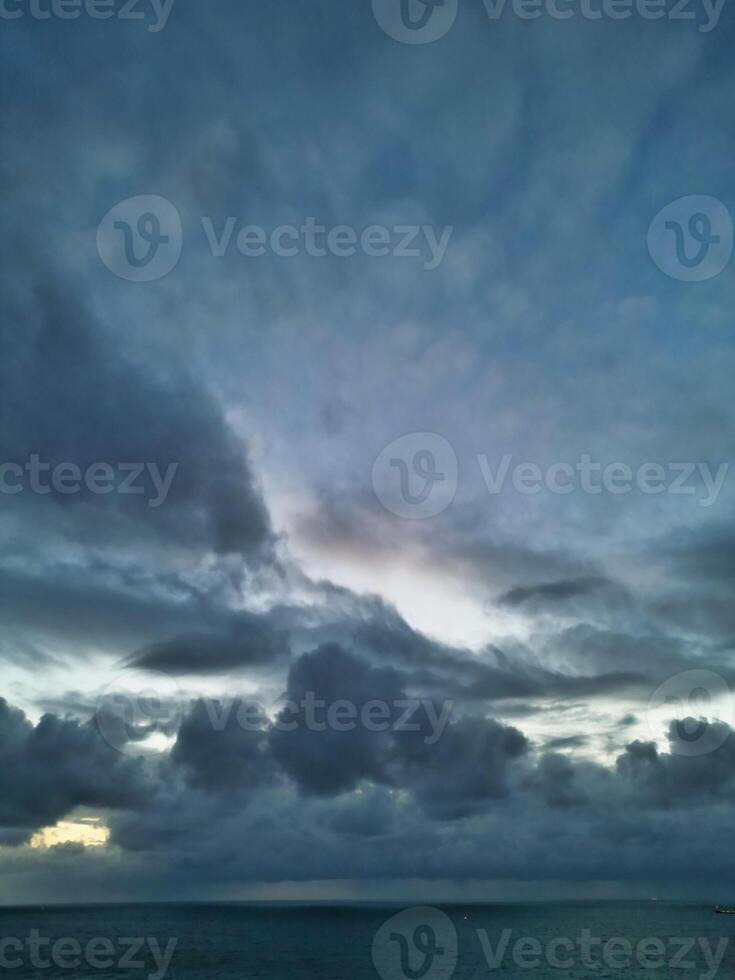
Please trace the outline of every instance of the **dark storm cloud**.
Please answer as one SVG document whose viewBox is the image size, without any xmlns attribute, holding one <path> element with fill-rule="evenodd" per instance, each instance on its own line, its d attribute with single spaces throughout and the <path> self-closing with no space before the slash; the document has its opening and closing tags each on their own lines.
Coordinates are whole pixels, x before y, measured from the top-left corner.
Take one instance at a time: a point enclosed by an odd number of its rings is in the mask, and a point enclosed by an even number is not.
<svg viewBox="0 0 735 980">
<path fill-rule="evenodd" d="M 328 797 L 347 793 L 366 783 L 408 791 L 427 812 L 449 820 L 472 813 L 486 801 L 501 798 L 507 794 L 507 776 L 513 762 L 529 752 L 530 745 L 520 731 L 484 717 L 451 718 L 451 705 L 445 707 L 447 723 L 441 731 L 416 704 L 408 721 L 405 717 L 407 675 L 391 667 L 379 667 L 333 643 L 301 656 L 291 667 L 284 697 L 288 702 L 266 734 L 234 723 L 240 702 L 226 706 L 224 737 L 211 733 L 213 711 L 216 716 L 220 708 L 199 706 L 183 728 L 171 757 L 174 765 L 188 759 L 194 745 L 201 754 L 203 774 L 212 759 L 222 760 L 222 774 L 207 777 L 236 786 L 242 755 L 264 767 L 268 753 L 303 793 Z M 347 730 L 325 723 L 325 713 L 309 712 L 308 700 L 325 706 L 347 702 L 359 718 L 369 704 L 386 705 L 390 721 L 380 731 L 359 722 Z M 432 702 L 433 718 L 441 718 L 443 706 Z M 243 780 L 245 786 L 258 781 L 256 776 Z"/>
<path fill-rule="evenodd" d="M 129 652 L 130 645 L 139 644 L 145 635 L 165 633 L 188 621 L 199 622 L 202 616 L 201 605 L 174 590 L 168 593 L 154 577 L 142 577 L 135 583 L 122 581 L 121 572 L 110 568 L 105 575 L 93 566 L 59 563 L 19 569 L 16 562 L 12 567 L 0 570 L 0 603 L 6 628 L 20 630 L 25 627 L 50 638 L 75 645 L 92 642 Z"/>
<path fill-rule="evenodd" d="M 240 670 L 273 663 L 279 658 L 287 658 L 289 651 L 286 631 L 277 629 L 267 616 L 242 612 L 231 613 L 229 628 L 220 633 L 203 633 L 183 635 L 146 647 L 130 657 L 128 664 L 135 667 L 162 671 L 173 675 L 184 674 L 214 674 Z"/>
<path fill-rule="evenodd" d="M 509 774 L 514 764 L 528 753 L 531 744 L 518 729 L 500 724 L 493 719 L 473 717 L 460 719 L 450 724 L 436 746 L 429 746 L 415 738 L 402 740 L 401 751 L 408 782 L 416 798 L 434 818 L 455 820 L 475 813 L 509 794 Z"/>
<path fill-rule="evenodd" d="M 498 600 L 498 604 L 515 607 L 532 600 L 540 602 L 562 602 L 566 599 L 590 595 L 611 584 L 606 580 L 599 577 L 582 578 L 561 580 L 528 586 L 518 586 L 503 594 Z"/>
<path fill-rule="evenodd" d="M 207 889 L 213 882 L 325 878 L 389 878 L 413 875 L 418 859 L 427 878 L 463 877 L 615 878 L 662 874 L 664 855 L 680 847 L 679 870 L 700 867 L 724 847 L 717 867 L 727 870 L 731 821 L 725 815 L 735 784 L 733 736 L 707 758 L 683 758 L 640 742 L 629 743 L 614 769 L 549 751 L 537 757 L 520 731 L 482 717 L 454 719 L 438 743 L 427 747 L 415 732 L 390 739 L 374 732 L 375 752 L 348 733 L 301 732 L 301 741 L 279 738 L 266 718 L 249 711 L 249 728 L 235 721 L 243 701 L 235 700 L 227 713 L 223 703 L 208 706 L 200 701 L 190 705 L 170 757 L 143 781 L 140 767 L 102 746 L 91 728 L 48 716 L 34 729 L 20 714 L 2 705 L 2 766 L 24 790 L 3 813 L 4 843 L 17 848 L 24 836 L 17 828 L 59 818 L 79 804 L 109 807 L 114 843 L 121 849 L 118 882 L 146 883 L 149 869 L 166 867 L 168 883 L 187 880 Z M 347 670 L 357 696 L 395 691 L 395 678 L 372 674 L 366 664 L 357 667 L 341 650 L 318 650 L 304 659 L 288 689 L 296 696 L 308 685 L 320 683 L 323 694 Z M 92 857 L 80 853 L 71 874 L 93 872 Z M 5 852 L 4 868 L 31 860 Z M 338 777 L 330 782 L 325 772 L 330 765 L 338 768 Z M 38 786 L 43 787 L 48 805 L 39 804 Z"/>
<path fill-rule="evenodd" d="M 706 755 L 694 757 L 677 754 L 660 753 L 655 744 L 638 741 L 629 744 L 617 761 L 617 769 L 623 779 L 633 784 L 640 797 L 662 807 L 690 806 L 696 803 L 731 800 L 735 789 L 735 735 L 723 722 L 712 722 L 713 729 L 722 739 L 722 744 Z M 681 723 L 673 722 L 669 731 L 669 739 L 674 745 L 678 737 L 676 727 Z M 695 719 L 688 719 L 689 723 L 696 727 Z"/>
<path fill-rule="evenodd" d="M 548 655 L 555 651 L 558 656 L 576 664 L 593 674 L 612 667 L 621 672 L 641 673 L 650 680 L 657 678 L 663 679 L 679 670 L 683 670 L 691 659 L 691 643 L 668 631 L 657 630 L 654 624 L 649 623 L 639 630 L 634 624 L 629 631 L 624 628 L 612 628 L 588 622 L 579 622 L 574 625 L 561 628 L 536 640 Z"/>
<path fill-rule="evenodd" d="M 33 453 L 45 464 L 73 463 L 84 472 L 94 464 L 156 464 L 165 472 L 169 466 L 177 466 L 168 497 L 154 508 L 144 494 L 92 493 L 83 481 L 80 493 L 66 495 L 51 487 L 49 494 L 33 494 L 27 490 L 4 499 L 9 506 L 18 506 L 48 514 L 52 508 L 61 526 L 85 542 L 159 535 L 182 547 L 206 547 L 223 554 L 236 552 L 246 557 L 262 554 L 272 541 L 268 514 L 254 483 L 244 446 L 230 431 L 215 400 L 194 380 L 173 367 L 162 370 L 131 359 L 94 322 L 72 287 L 55 282 L 47 268 L 34 257 L 21 275 L 13 277 L 12 267 L 4 267 L 10 312 L 0 326 L 0 344 L 13 355 L 0 358 L 0 396 L 1 402 L 0 459 L 25 467 Z"/>
<path fill-rule="evenodd" d="M 324 731 L 309 731 L 304 702 L 308 694 L 328 704 L 347 699 L 360 713 L 370 701 L 394 702 L 405 698 L 405 678 L 393 667 L 374 667 L 368 662 L 334 643 L 301 656 L 290 669 L 285 696 L 292 703 L 280 712 L 279 718 L 284 730 L 275 730 L 271 738 L 272 752 L 282 767 L 306 793 L 329 795 L 353 789 L 363 780 L 385 782 L 394 740 L 391 732 L 371 732 L 360 724 L 348 733 L 325 727 Z M 291 732 L 284 729 L 294 725 Z"/>
<path fill-rule="evenodd" d="M 603 696 L 615 692 L 650 691 L 650 679 L 637 670 L 606 671 L 611 658 L 592 656 L 593 646 L 579 654 L 579 673 L 545 668 L 531 649 L 512 644 L 507 653 L 493 646 L 474 654 L 436 641 L 413 629 L 397 611 L 379 598 L 362 597 L 325 583 L 311 584 L 314 603 L 301 606 L 277 604 L 264 614 L 231 609 L 229 601 L 239 595 L 222 576 L 210 576 L 206 590 L 192 587 L 185 577 L 167 573 L 137 573 L 116 564 L 86 568 L 78 564 L 35 568 L 33 573 L 4 572 L 1 604 L 7 625 L 18 631 L 29 626 L 39 635 L 67 642 L 70 653 L 77 644 L 95 642 L 125 654 L 131 645 L 139 649 L 124 659 L 128 666 L 161 671 L 175 675 L 213 675 L 275 667 L 288 661 L 292 649 L 303 649 L 316 642 L 338 642 L 377 663 L 400 666 L 404 684 L 413 692 L 471 702 Z M 621 666 L 638 667 L 640 660 L 629 656 Z M 565 641 L 564 650 L 577 649 Z"/>
<path fill-rule="evenodd" d="M 579 656 L 580 671 L 575 673 L 565 670 L 554 671 L 545 666 L 533 650 L 514 641 L 507 652 L 494 644 L 474 653 L 435 641 L 412 628 L 394 608 L 378 599 L 356 601 L 349 612 L 349 618 L 332 623 L 332 628 L 343 634 L 356 649 L 380 660 L 402 665 L 416 685 L 446 696 L 472 700 L 498 700 L 524 698 L 595 697 L 617 692 L 643 690 L 650 686 L 650 678 L 640 668 L 640 660 L 626 662 L 619 671 L 607 669 L 614 659 L 603 660 Z"/>
<path fill-rule="evenodd" d="M 302 793 L 319 797 L 335 797 L 372 784 L 410 792 L 421 807 L 433 815 L 454 819 L 477 809 L 484 801 L 501 798 L 507 794 L 507 775 L 513 761 L 530 752 L 530 742 L 516 729 L 483 717 L 452 718 L 452 705 L 407 698 L 407 675 L 392 667 L 379 666 L 332 643 L 300 656 L 291 667 L 281 709 L 272 723 L 255 700 L 195 701 L 183 722 L 169 760 L 172 766 L 185 772 L 187 783 L 214 792 L 249 794 L 269 781 L 276 770 L 287 776 Z M 336 703 L 350 705 L 355 724 L 328 724 L 328 708 Z M 377 703 L 381 705 L 380 723 L 364 724 L 364 712 Z"/>
<path fill-rule="evenodd" d="M 500 651 L 494 648 L 486 653 L 497 663 L 480 663 L 461 680 L 457 680 L 449 689 L 458 696 L 487 701 L 521 698 L 592 698 L 625 693 L 632 695 L 646 691 L 650 686 L 650 679 L 647 674 L 637 670 L 606 671 L 601 673 L 569 673 L 545 669 L 537 664 L 517 663 Z"/>
<path fill-rule="evenodd" d="M 161 570 L 154 558 L 150 565 L 112 558 L 109 562 L 68 562 L 39 557 L 23 569 L 17 560 L 0 569 L 0 609 L 8 636 L 0 651 L 11 662 L 18 662 L 17 645 L 23 645 L 27 636 L 36 638 L 39 644 L 54 645 L 60 661 L 78 658 L 80 649 L 96 645 L 121 658 L 129 665 L 161 670 L 174 674 L 220 673 L 226 670 L 261 666 L 288 653 L 287 635 L 277 618 L 231 608 L 232 599 L 240 596 L 239 585 L 230 582 L 227 567 L 211 566 L 206 576 L 194 585 L 186 574 Z"/>
<path fill-rule="evenodd" d="M 683 543 L 678 553 L 664 537 L 647 544 L 638 561 L 671 571 L 655 589 L 634 586 L 589 568 L 563 551 L 543 551 L 495 541 L 464 526 L 473 512 L 450 515 L 424 539 L 422 530 L 406 532 L 424 562 L 461 571 L 471 592 L 479 593 L 478 581 L 503 582 L 511 586 L 486 606 L 491 619 L 496 609 L 538 619 L 525 646 L 499 637 L 493 646 L 472 655 L 428 642 L 383 608 L 361 611 L 363 622 L 354 632 L 355 640 L 380 655 L 388 652 L 425 669 L 425 682 L 443 685 L 444 691 L 458 697 L 505 698 L 602 696 L 615 693 L 647 697 L 660 681 L 691 666 L 694 660 L 730 679 L 734 670 L 723 647 L 735 626 L 727 559 L 727 541 L 697 540 L 698 549 Z M 370 554 L 376 550 L 389 562 L 395 544 L 383 518 L 367 518 L 370 508 L 322 495 L 319 515 L 310 515 L 307 524 L 323 546 Z M 709 580 L 708 568 L 718 570 L 719 583 L 702 588 L 696 573 L 697 560 L 704 563 L 704 582 Z M 677 585 L 678 577 L 690 576 L 685 586 Z"/>
<path fill-rule="evenodd" d="M 535 770 L 526 780 L 526 785 L 533 791 L 539 794 L 548 806 L 554 808 L 564 808 L 582 805 L 588 798 L 583 789 L 577 785 L 577 770 L 574 763 L 566 756 L 550 751 L 541 757 Z M 551 742 L 546 748 L 552 748 Z"/>
<path fill-rule="evenodd" d="M 182 724 L 170 756 L 171 764 L 184 770 L 190 784 L 210 791 L 248 795 L 268 783 L 272 777 L 273 767 L 268 749 L 267 736 L 268 719 L 255 704 L 236 699 L 229 702 L 196 700 Z"/>
<path fill-rule="evenodd" d="M 550 751 L 554 750 L 582 748 L 586 747 L 589 743 L 589 737 L 585 735 L 573 735 L 571 736 L 559 737 L 547 740 L 544 745 L 545 749 Z"/>
<path fill-rule="evenodd" d="M 377 655 L 384 651 L 423 668 L 423 684 L 458 698 L 590 698 L 615 694 L 643 700 L 666 678 L 695 666 L 715 671 L 731 683 L 735 678 L 731 649 L 735 626 L 728 527 L 713 531 L 692 531 L 674 539 L 666 533 L 640 546 L 636 559 L 642 567 L 654 569 L 654 586 L 642 587 L 604 573 L 560 550 L 536 550 L 498 541 L 480 530 L 482 517 L 472 507 L 448 513 L 424 536 L 424 529 L 406 531 L 412 547 L 418 547 L 422 562 L 459 570 L 470 591 L 479 593 L 478 582 L 486 581 L 510 585 L 487 608 L 491 618 L 496 608 L 537 620 L 525 645 L 499 637 L 491 647 L 468 656 L 464 651 L 431 646 L 388 612 L 375 606 L 354 635 Z M 308 517 L 308 530 L 326 548 L 378 554 L 390 562 L 395 545 L 386 515 L 373 516 L 374 502 L 353 500 L 349 503 L 322 493 L 319 512 Z"/>
<path fill-rule="evenodd" d="M 733 679 L 731 644 L 735 634 L 731 534 L 728 526 L 674 535 L 663 533 L 639 544 L 633 560 L 653 572 L 651 584 L 605 574 L 603 564 L 580 560 L 567 550 L 527 548 L 489 532 L 480 504 L 453 508 L 429 527 L 403 528 L 399 546 L 393 532 L 393 520 L 366 496 L 339 497 L 322 491 L 317 511 L 304 518 L 303 531 L 323 548 L 393 561 L 397 551 L 417 555 L 417 562 L 455 571 L 472 595 L 504 588 L 486 607 L 490 618 L 496 609 L 538 619 L 526 652 L 512 654 L 513 674 L 491 676 L 475 663 L 468 665 L 465 678 L 484 673 L 472 687 L 483 696 L 535 696 L 541 684 L 557 696 L 593 695 L 617 690 L 644 693 L 669 676 L 697 663 Z M 367 642 L 380 631 L 394 635 L 373 644 L 377 647 L 393 648 L 416 660 L 431 662 L 415 640 L 395 623 L 368 622 L 361 630 Z M 543 665 L 548 675 L 544 681 L 533 669 L 533 660 Z M 583 675 L 567 684 L 555 674 L 564 674 Z M 519 664 L 530 660 L 525 677 Z M 495 649 L 507 646 L 499 637 Z"/>
<path fill-rule="evenodd" d="M 319 801 L 267 795 L 261 805 L 235 813 L 217 805 L 208 809 L 202 797 L 190 797 L 166 814 L 138 815 L 115 823 L 115 836 L 139 847 L 108 851 L 92 849 L 70 860 L 60 847 L 45 853 L 5 853 L 2 867 L 17 882 L 16 901 L 40 892 L 61 901 L 70 889 L 98 900 L 133 900 L 143 892 L 149 900 L 222 899 L 254 882 L 355 881 L 359 896 L 371 882 L 378 886 L 378 898 L 389 888 L 397 901 L 405 900 L 408 879 L 415 879 L 417 867 L 426 882 L 462 880 L 461 900 L 465 902 L 467 882 L 480 883 L 479 896 L 486 896 L 487 880 L 533 882 L 532 895 L 546 897 L 557 881 L 576 883 L 592 880 L 624 883 L 624 888 L 655 888 L 657 893 L 680 885 L 679 896 L 691 902 L 693 893 L 707 901 L 715 894 L 727 896 L 735 869 L 730 840 L 732 820 L 731 808 L 725 806 L 646 814 L 646 819 L 612 812 L 594 817 L 572 806 L 552 811 L 528 801 L 501 800 L 484 818 L 473 817 L 460 826 L 414 820 L 412 812 L 395 812 L 392 825 L 377 821 L 378 836 L 345 831 L 336 833 Z M 363 825 L 369 825 L 373 797 L 364 799 Z M 336 822 L 342 810 L 341 801 L 329 803 L 331 816 Z M 351 811 L 350 828 L 357 819 L 357 811 Z M 506 886 L 498 897 L 508 896 Z"/>
<path fill-rule="evenodd" d="M 287 623 L 296 646 L 315 639 L 321 642 L 337 642 L 377 663 L 389 664 L 400 668 L 410 691 L 471 703 L 490 702 L 498 704 L 507 700 L 596 698 L 625 693 L 631 697 L 650 696 L 653 674 L 648 672 L 647 657 L 636 656 L 603 658 L 594 654 L 594 646 L 588 651 L 582 641 L 567 644 L 564 632 L 553 634 L 548 643 L 558 654 L 559 669 L 549 669 L 549 659 L 540 638 L 531 646 L 509 640 L 505 650 L 494 644 L 474 652 L 442 643 L 411 627 L 396 609 L 379 597 L 358 596 L 344 589 L 335 591 L 328 583 L 320 583 L 313 595 L 320 600 L 305 610 L 283 607 L 273 613 L 275 619 Z M 643 645 L 639 639 L 620 637 L 621 641 Z M 669 663 L 676 667 L 678 661 L 672 658 Z"/>
<path fill-rule="evenodd" d="M 339 837 L 380 838 L 394 831 L 401 820 L 388 792 L 379 787 L 375 787 L 366 792 L 347 797 L 342 805 L 335 807 L 328 817 L 330 827 Z"/>
<path fill-rule="evenodd" d="M 707 637 L 710 643 L 720 646 L 731 654 L 735 639 L 735 604 L 732 600 L 735 577 L 735 537 L 731 525 L 721 522 L 710 528 L 685 530 L 665 537 L 660 543 L 660 558 L 671 576 L 672 588 L 652 603 L 652 611 L 656 617 L 682 631 Z"/>
<path fill-rule="evenodd" d="M 35 726 L 17 709 L 0 698 L 0 826 L 18 832 L 16 843 L 40 827 L 52 825 L 79 805 L 128 809 L 143 805 L 152 791 L 140 764 L 119 754 L 104 741 L 93 723 L 82 724 L 50 714 L 44 715 Z"/>
</svg>

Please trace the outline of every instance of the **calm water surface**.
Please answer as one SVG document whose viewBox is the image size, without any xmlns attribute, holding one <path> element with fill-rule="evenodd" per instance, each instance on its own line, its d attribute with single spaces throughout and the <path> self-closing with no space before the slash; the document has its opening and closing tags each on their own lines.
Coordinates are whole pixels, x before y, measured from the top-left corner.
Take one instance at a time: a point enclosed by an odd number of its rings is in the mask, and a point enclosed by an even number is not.
<svg viewBox="0 0 735 980">
<path fill-rule="evenodd" d="M 153 905 L 27 909 L 0 909 L 0 938 L 6 961 L 0 965 L 0 976 L 32 980 L 105 980 L 162 978 L 152 948 L 164 955 L 170 938 L 178 940 L 164 975 L 167 980 L 375 980 L 380 977 L 372 958 L 373 939 L 381 926 L 404 906 L 357 906 L 209 905 Z M 439 947 L 456 932 L 457 960 L 452 973 L 436 954 L 431 960 L 412 949 L 408 961 L 401 960 L 396 942 L 391 980 L 471 980 L 496 977 L 500 980 L 604 980 L 613 976 L 625 980 L 735 980 L 735 917 L 714 915 L 710 906 L 658 903 L 565 903 L 557 904 L 439 906 L 451 923 L 449 933 L 439 931 Z M 584 930 L 604 941 L 623 936 L 635 947 L 644 939 L 658 940 L 664 947 L 663 964 L 653 969 L 633 959 L 625 967 L 601 963 L 600 944 L 591 948 L 596 970 L 582 961 L 580 948 L 556 950 L 563 967 L 550 966 L 543 951 L 538 965 L 526 969 L 513 960 L 514 943 L 531 936 L 544 951 L 553 939 L 569 938 L 574 944 Z M 91 940 L 108 940 L 97 948 L 98 962 L 73 964 L 73 947 L 62 952 L 62 965 L 33 966 L 26 943 L 34 929 L 43 940 L 73 939 L 85 950 Z M 497 968 L 488 964 L 480 937 L 495 952 L 506 930 L 511 930 L 504 957 Z M 728 940 L 719 969 L 708 963 L 700 940 L 706 941 L 713 954 Z M 697 941 L 679 966 L 674 961 L 685 938 Z M 40 948 L 40 955 L 49 959 L 50 943 Z M 411 928 L 406 933 L 407 949 L 415 938 Z M 132 939 L 144 940 L 136 951 Z M 420 933 L 417 941 L 425 943 L 426 933 Z M 412 972 L 402 972 L 402 963 Z"/>
</svg>

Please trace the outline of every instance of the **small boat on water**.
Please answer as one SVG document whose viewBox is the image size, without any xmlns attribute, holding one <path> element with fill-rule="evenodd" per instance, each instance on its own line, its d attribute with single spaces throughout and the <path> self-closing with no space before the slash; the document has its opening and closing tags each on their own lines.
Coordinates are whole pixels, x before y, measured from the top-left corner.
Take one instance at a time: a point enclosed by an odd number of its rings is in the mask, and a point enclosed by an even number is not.
<svg viewBox="0 0 735 980">
<path fill-rule="evenodd" d="M 716 914 L 724 914 L 735 915 L 735 908 L 727 908 L 719 906 L 716 906 L 714 910 Z"/>
</svg>

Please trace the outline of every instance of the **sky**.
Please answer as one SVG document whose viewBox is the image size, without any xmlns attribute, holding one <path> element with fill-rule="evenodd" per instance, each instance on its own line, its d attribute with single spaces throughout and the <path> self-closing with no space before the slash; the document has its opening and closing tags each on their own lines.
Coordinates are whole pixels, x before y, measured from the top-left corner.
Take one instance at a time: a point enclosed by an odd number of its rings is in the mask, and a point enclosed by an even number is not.
<svg viewBox="0 0 735 980">
<path fill-rule="evenodd" d="M 1 10 L 3 207 L 0 391 L 0 902 L 281 898 L 702 897 L 732 901 L 735 770 L 735 535 L 733 283 L 733 12 L 731 3 L 657 7 L 596 2 L 508 4 L 373 0 L 257 3 L 247 0 L 56 4 L 7 0 Z"/>
</svg>

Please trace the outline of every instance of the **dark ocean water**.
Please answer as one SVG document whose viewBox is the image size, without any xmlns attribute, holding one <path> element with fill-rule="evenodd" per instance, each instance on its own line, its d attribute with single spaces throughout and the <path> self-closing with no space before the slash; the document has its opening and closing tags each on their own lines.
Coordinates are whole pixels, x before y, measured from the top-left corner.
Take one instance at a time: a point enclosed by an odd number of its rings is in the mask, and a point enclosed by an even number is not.
<svg viewBox="0 0 735 980">
<path fill-rule="evenodd" d="M 440 906 L 441 911 L 405 913 L 382 930 L 375 948 L 374 941 L 384 923 L 402 911 L 400 906 L 171 905 L 0 909 L 0 975 L 25 980 L 147 978 L 174 980 L 451 980 L 474 980 L 496 977 L 500 980 L 586 980 L 618 977 L 627 980 L 735 980 L 735 916 L 716 916 L 708 906 L 659 903 L 566 903 L 556 904 Z M 481 938 L 492 955 L 503 941 L 504 929 L 508 941 L 498 965 L 488 963 Z M 602 943 L 619 936 L 632 945 L 610 948 L 604 959 Z M 532 947 L 522 947 L 520 959 L 512 953 L 516 942 L 529 938 Z M 582 931 L 587 929 L 591 943 L 583 960 Z M 648 959 L 640 959 L 638 944 L 645 940 Z M 705 954 L 715 955 L 725 949 L 719 965 Z M 34 935 L 42 945 L 31 950 Z M 560 943 L 549 952 L 548 944 L 555 939 Z M 166 948 L 173 952 L 166 968 Z"/>
</svg>

